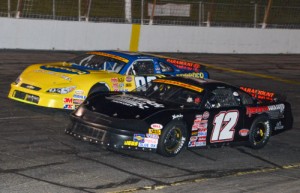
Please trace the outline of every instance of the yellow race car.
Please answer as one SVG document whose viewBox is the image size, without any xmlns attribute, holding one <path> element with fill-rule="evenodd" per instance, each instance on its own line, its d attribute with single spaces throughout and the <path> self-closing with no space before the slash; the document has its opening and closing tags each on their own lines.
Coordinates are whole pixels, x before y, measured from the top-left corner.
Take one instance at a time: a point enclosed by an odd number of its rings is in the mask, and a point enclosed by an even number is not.
<svg viewBox="0 0 300 193">
<path fill-rule="evenodd" d="M 65 62 L 50 63 L 44 64 L 35 64 L 27 67 L 17 79 L 11 84 L 11 88 L 8 97 L 11 99 L 30 104 L 39 106 L 72 110 L 79 106 L 89 94 L 102 91 L 120 91 L 124 92 L 131 91 L 138 87 L 147 83 L 154 79 L 165 76 L 189 76 L 208 79 L 209 75 L 204 66 L 196 63 L 166 57 L 147 54 L 131 52 L 111 51 L 95 51 L 88 52 L 75 58 Z"/>
</svg>

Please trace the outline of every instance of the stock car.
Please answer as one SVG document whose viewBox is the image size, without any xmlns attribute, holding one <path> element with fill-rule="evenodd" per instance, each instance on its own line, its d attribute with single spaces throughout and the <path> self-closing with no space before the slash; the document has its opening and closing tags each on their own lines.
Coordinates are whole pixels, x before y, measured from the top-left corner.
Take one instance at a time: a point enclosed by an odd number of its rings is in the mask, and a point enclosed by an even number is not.
<svg viewBox="0 0 300 193">
<path fill-rule="evenodd" d="M 162 56 L 133 52 L 111 51 L 91 51 L 65 62 L 50 63 L 44 64 L 37 64 L 27 67 L 17 79 L 12 83 L 8 98 L 29 104 L 46 107 L 73 110 L 79 106 L 89 94 L 100 91 L 131 91 L 140 86 L 154 79 L 164 76 L 190 76 L 200 78 L 208 78 L 209 75 L 204 66 L 197 63 L 170 58 Z"/>
<path fill-rule="evenodd" d="M 236 87 L 226 83 L 209 79 L 201 79 L 182 77 L 165 77 L 167 78 L 156 79 L 147 85 L 138 88 L 139 92 L 125 93 L 114 92 L 108 93 L 96 93 L 89 96 L 70 116 L 71 121 L 65 132 L 73 137 L 109 148 L 154 151 L 164 156 L 171 157 L 176 155 L 184 148 L 194 148 L 217 147 L 228 145 L 245 145 L 257 149 L 266 145 L 271 135 L 277 134 L 292 128 L 293 118 L 290 105 L 284 97 L 271 92 L 245 87 Z"/>
</svg>

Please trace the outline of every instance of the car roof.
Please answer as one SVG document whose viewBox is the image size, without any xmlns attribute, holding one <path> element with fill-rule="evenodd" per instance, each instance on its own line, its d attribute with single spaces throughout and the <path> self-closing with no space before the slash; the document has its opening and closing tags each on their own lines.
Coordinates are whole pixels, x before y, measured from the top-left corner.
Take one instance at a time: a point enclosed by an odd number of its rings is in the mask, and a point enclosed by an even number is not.
<svg viewBox="0 0 300 193">
<path fill-rule="evenodd" d="M 176 81 L 188 84 L 194 86 L 200 87 L 205 89 L 212 88 L 220 87 L 224 86 L 229 87 L 236 87 L 234 86 L 224 82 L 211 79 L 201 79 L 199 78 L 175 76 L 176 77 L 171 77 L 163 78 L 163 79 Z"/>
<path fill-rule="evenodd" d="M 95 52 L 100 52 L 116 55 L 130 60 L 135 59 L 148 59 L 157 58 L 161 58 L 161 57 L 139 52 L 124 51 L 112 50 L 99 50 Z"/>
</svg>

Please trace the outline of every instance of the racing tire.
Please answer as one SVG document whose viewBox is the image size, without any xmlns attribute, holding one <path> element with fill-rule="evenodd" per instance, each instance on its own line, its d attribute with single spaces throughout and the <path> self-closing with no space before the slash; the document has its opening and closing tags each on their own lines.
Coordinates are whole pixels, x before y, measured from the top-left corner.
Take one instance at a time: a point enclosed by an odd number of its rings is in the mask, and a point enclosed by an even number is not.
<svg viewBox="0 0 300 193">
<path fill-rule="evenodd" d="M 250 129 L 249 136 L 250 147 L 254 149 L 259 149 L 265 146 L 267 143 L 270 137 L 271 133 L 270 122 L 267 116 L 260 116 L 254 120 Z"/>
<path fill-rule="evenodd" d="M 90 89 L 90 90 L 88 94 L 89 95 L 99 92 L 107 92 L 110 90 L 103 84 L 98 84 L 100 83 L 96 84 Z"/>
<path fill-rule="evenodd" d="M 173 121 L 168 124 L 163 130 L 158 142 L 157 153 L 166 157 L 173 157 L 180 153 L 180 152 L 183 148 L 186 142 L 187 134 L 187 130 L 185 124 L 182 122 L 177 121 Z"/>
</svg>

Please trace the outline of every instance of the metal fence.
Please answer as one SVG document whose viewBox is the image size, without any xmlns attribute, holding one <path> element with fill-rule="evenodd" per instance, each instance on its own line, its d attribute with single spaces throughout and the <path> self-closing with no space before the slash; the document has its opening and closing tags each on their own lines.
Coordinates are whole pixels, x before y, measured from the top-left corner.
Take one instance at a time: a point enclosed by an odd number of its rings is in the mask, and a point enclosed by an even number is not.
<svg viewBox="0 0 300 193">
<path fill-rule="evenodd" d="M 293 28 L 300 29 L 300 1 L 270 0 L 220 0 L 216 1 L 212 0 L 202 0 L 197 1 L 193 0 L 103 0 L 0 0 L 0 17 L 24 18 L 39 19 L 64 20 L 92 22 L 138 23 L 145 25 L 178 25 L 214 27 L 215 26 L 232 27 Z"/>
</svg>

